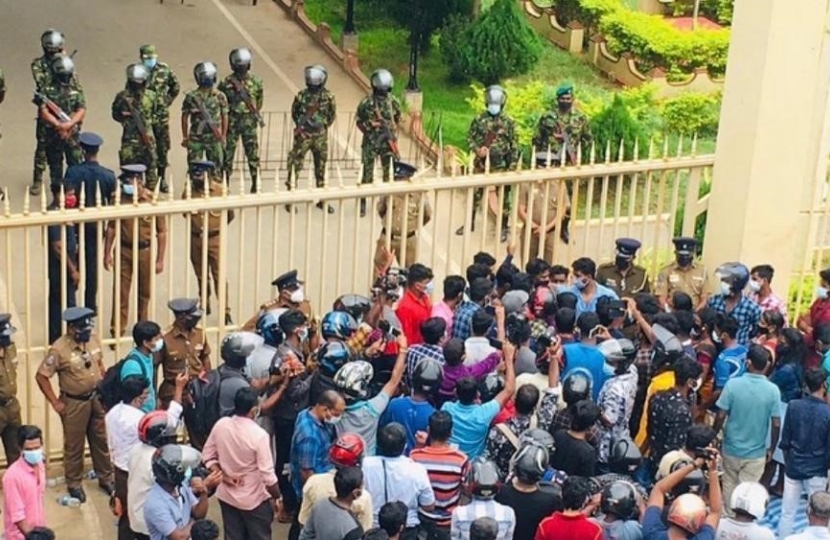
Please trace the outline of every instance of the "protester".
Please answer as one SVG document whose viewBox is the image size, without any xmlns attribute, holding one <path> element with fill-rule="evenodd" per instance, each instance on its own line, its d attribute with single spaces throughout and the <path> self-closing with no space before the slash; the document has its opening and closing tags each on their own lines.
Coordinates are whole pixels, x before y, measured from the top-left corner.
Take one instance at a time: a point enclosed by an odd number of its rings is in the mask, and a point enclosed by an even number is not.
<svg viewBox="0 0 830 540">
<path fill-rule="evenodd" d="M 743 482 L 736 487 L 731 496 L 730 505 L 734 517 L 722 518 L 717 528 L 717 540 L 741 539 L 752 540 L 775 540 L 775 536 L 772 531 L 755 522 L 763 518 L 769 504 L 769 495 L 766 489 L 760 484 L 756 482 Z"/>
<path fill-rule="evenodd" d="M 445 321 L 446 329 L 445 333 L 447 337 L 452 336 L 453 328 L 453 321 L 457 307 L 460 305 L 464 297 L 464 290 L 466 287 L 466 282 L 462 276 L 452 275 L 445 278 L 443 284 L 443 298 L 440 302 L 433 304 L 432 310 L 430 314 L 432 318 L 440 318 Z"/>
<path fill-rule="evenodd" d="M 603 536 L 603 530 L 598 524 L 587 517 L 597 505 L 598 501 L 591 498 L 590 482 L 586 478 L 576 476 L 567 478 L 562 489 L 563 510 L 556 512 L 551 516 L 541 521 L 535 533 L 534 540 L 601 540 Z"/>
<path fill-rule="evenodd" d="M 363 529 L 350 510 L 352 503 L 362 494 L 363 474 L 359 467 L 348 467 L 337 470 L 334 479 L 336 496 L 319 500 L 314 506 L 307 522 L 300 534 L 300 540 L 326 540 L 330 539 L 359 540 L 363 534 Z"/>
<path fill-rule="evenodd" d="M 499 491 L 500 483 L 498 472 L 493 462 L 481 457 L 472 460 L 465 479 L 465 493 L 472 499 L 468 504 L 456 507 L 452 514 L 451 525 L 451 539 L 456 540 L 465 540 L 471 537 L 471 527 L 476 520 L 482 517 L 492 517 L 498 524 L 497 540 L 512 540 L 516 524 L 516 519 L 513 509 L 499 503 L 494 500 Z"/>
<path fill-rule="evenodd" d="M 830 524 L 830 494 L 826 491 L 819 491 L 810 496 L 807 509 L 808 527 L 802 533 L 788 536 L 784 540 L 825 540 L 830 538 L 830 532 L 827 531 Z"/>
<path fill-rule="evenodd" d="M 46 517 L 44 511 L 44 497 L 46 489 L 46 471 L 44 463 L 43 435 L 41 429 L 32 425 L 22 425 L 18 431 L 18 443 L 21 450 L 21 456 L 9 466 L 2 479 L 3 495 L 3 515 L 5 538 L 9 540 L 22 540 L 36 528 L 46 526 Z"/>
</svg>

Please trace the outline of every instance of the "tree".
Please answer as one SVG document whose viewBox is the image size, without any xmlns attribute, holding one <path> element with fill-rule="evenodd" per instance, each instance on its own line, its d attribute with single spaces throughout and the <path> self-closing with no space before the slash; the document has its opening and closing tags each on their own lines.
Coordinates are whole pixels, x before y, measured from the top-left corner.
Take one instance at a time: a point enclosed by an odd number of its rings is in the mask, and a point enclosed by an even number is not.
<svg viewBox="0 0 830 540">
<path fill-rule="evenodd" d="M 472 0 L 394 0 L 391 6 L 391 13 L 397 22 L 410 31 L 410 44 L 414 38 L 418 40 L 420 50 L 425 53 L 429 47 L 432 35 L 443 26 L 449 17 L 453 15 L 460 15 L 469 17 L 472 11 Z"/>
<path fill-rule="evenodd" d="M 597 161 L 604 161 L 606 157 L 606 150 L 610 147 L 609 161 L 618 161 L 620 144 L 623 143 L 623 160 L 630 160 L 634 158 L 635 143 L 639 144 L 640 152 L 647 150 L 648 140 L 641 125 L 632 115 L 621 95 L 616 94 L 612 102 L 591 120 L 591 129 L 594 139 Z"/>
</svg>

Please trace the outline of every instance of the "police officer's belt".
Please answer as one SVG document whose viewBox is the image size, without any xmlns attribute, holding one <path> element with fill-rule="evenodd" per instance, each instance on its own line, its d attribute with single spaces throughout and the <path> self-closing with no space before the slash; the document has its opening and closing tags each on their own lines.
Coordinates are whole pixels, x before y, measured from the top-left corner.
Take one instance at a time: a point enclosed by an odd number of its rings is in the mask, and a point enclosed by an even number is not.
<svg viewBox="0 0 830 540">
<path fill-rule="evenodd" d="M 408 237 L 406 238 L 411 238 L 415 236 L 417 232 L 417 231 L 412 230 L 414 231 L 408 231 L 406 236 Z M 393 233 L 391 236 L 394 239 L 398 239 L 402 235 Z M 386 232 L 385 228 L 382 228 L 380 234 L 385 236 Z"/>
<path fill-rule="evenodd" d="M 142 250 L 148 249 L 151 245 L 151 241 L 137 241 L 137 249 Z M 134 244 L 130 241 L 126 240 L 122 240 L 121 243 L 122 247 L 132 248 Z"/>
<path fill-rule="evenodd" d="M 220 233 L 219 229 L 215 231 L 209 231 L 207 235 L 210 238 L 217 237 Z M 191 235 L 194 237 L 201 237 L 203 233 L 202 231 L 191 230 Z"/>
<path fill-rule="evenodd" d="M 74 400 L 83 401 L 88 401 L 96 395 L 95 391 L 87 393 L 77 395 L 64 392 L 63 391 L 63 395 L 70 398 Z"/>
</svg>

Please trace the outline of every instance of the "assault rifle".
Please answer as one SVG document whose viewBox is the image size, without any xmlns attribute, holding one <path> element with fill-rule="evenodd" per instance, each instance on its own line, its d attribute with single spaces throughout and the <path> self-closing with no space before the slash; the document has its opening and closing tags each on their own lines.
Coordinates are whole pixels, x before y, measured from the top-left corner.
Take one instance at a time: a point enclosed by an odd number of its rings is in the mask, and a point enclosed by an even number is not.
<svg viewBox="0 0 830 540">
<path fill-rule="evenodd" d="M 389 125 L 388 121 L 382 116 L 379 109 L 376 104 L 375 111 L 376 117 L 380 125 L 381 131 L 383 138 L 387 143 L 394 156 L 394 161 L 400 161 L 400 155 L 397 137 Z"/>
<path fill-rule="evenodd" d="M 562 147 L 559 154 L 558 159 L 561 165 L 565 166 L 569 164 L 576 164 L 576 156 L 574 151 L 571 147 L 570 134 L 567 127 L 563 127 L 562 122 L 558 122 L 554 133 L 557 139 L 562 138 Z"/>
<path fill-rule="evenodd" d="M 72 121 L 71 117 L 54 102 L 41 92 L 35 91 L 34 94 L 33 103 L 39 107 L 45 106 L 50 113 L 54 116 L 62 123 L 66 124 Z M 73 128 L 73 132 L 77 131 L 79 128 L 76 124 Z"/>
<path fill-rule="evenodd" d="M 295 138 L 305 135 L 305 128 L 308 127 L 312 129 L 316 127 L 316 123 L 312 123 L 311 120 L 319 109 L 320 103 L 320 97 L 318 96 L 316 100 L 312 103 L 301 120 L 294 129 L 294 134 Z"/>
<path fill-rule="evenodd" d="M 199 96 L 195 96 L 195 101 L 202 119 L 199 132 L 202 133 L 204 125 L 207 125 L 211 130 L 217 141 L 223 141 L 220 129 L 213 121 L 203 99 Z"/>
<path fill-rule="evenodd" d="M 228 79 L 236 92 L 238 93 L 249 112 L 253 114 L 256 118 L 260 127 L 265 127 L 265 122 L 261 114 L 254 104 L 249 93 L 243 84 L 233 77 L 229 77 Z"/>
<path fill-rule="evenodd" d="M 140 138 L 142 142 L 146 147 L 152 147 L 152 142 L 149 136 L 146 123 L 143 115 L 139 109 L 135 105 L 134 100 L 127 100 L 127 105 L 129 109 L 131 117 L 134 121 L 137 129 L 138 129 Z"/>
</svg>

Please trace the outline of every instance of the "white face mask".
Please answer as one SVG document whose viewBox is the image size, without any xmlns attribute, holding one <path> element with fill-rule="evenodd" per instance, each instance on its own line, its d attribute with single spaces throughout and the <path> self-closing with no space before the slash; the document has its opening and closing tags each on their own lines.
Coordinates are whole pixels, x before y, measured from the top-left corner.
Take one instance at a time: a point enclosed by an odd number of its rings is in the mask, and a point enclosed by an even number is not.
<svg viewBox="0 0 830 540">
<path fill-rule="evenodd" d="M 434 281 L 429 281 L 426 286 L 425 289 L 425 293 L 428 295 L 432 295 L 434 291 L 435 288 Z"/>
<path fill-rule="evenodd" d="M 305 300 L 304 291 L 302 286 L 291 292 L 290 301 L 293 303 L 301 303 Z"/>
<path fill-rule="evenodd" d="M 828 296 L 828 289 L 820 286 L 816 288 L 816 296 L 820 299 L 826 299 Z"/>
<path fill-rule="evenodd" d="M 490 115 L 494 116 L 498 115 L 501 111 L 501 105 L 496 104 L 492 104 L 487 106 L 487 110 Z"/>
<path fill-rule="evenodd" d="M 762 287 L 762 284 L 758 281 L 754 280 L 750 280 L 749 284 L 749 288 L 752 292 L 756 292 L 756 293 L 760 291 Z"/>
<path fill-rule="evenodd" d="M 727 283 L 722 281 L 721 283 L 720 281 L 720 288 L 721 294 L 725 295 L 729 295 L 731 292 L 731 288 L 730 284 Z"/>
</svg>

